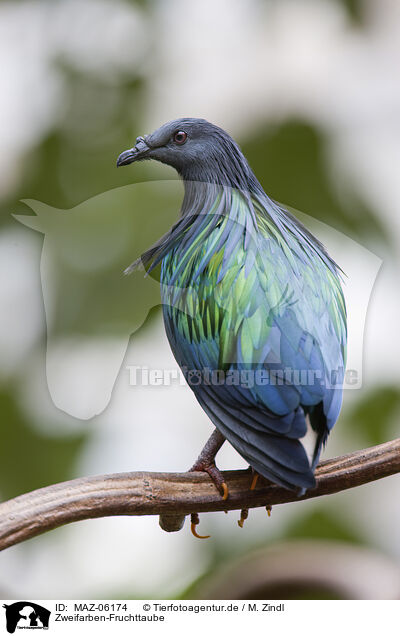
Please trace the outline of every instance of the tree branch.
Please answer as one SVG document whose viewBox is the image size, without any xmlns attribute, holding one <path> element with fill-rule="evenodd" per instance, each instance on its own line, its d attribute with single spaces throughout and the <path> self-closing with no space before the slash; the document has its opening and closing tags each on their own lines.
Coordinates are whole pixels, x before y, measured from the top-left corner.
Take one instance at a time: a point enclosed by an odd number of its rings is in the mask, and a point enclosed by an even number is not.
<svg viewBox="0 0 400 636">
<path fill-rule="evenodd" d="M 317 486 L 301 498 L 292 492 L 272 484 L 260 478 L 254 491 L 250 491 L 251 473 L 245 470 L 223 472 L 229 488 L 229 498 L 224 502 L 207 475 L 200 473 L 154 473 L 142 472 L 122 473 L 82 478 L 49 486 L 20 496 L 0 504 L 0 551 L 49 530 L 78 520 L 117 515 L 161 515 L 161 526 L 170 531 L 180 529 L 184 516 L 191 513 L 230 510 L 281 504 L 335 493 L 367 483 L 400 472 L 400 438 L 380 445 L 322 462 L 316 469 Z"/>
</svg>

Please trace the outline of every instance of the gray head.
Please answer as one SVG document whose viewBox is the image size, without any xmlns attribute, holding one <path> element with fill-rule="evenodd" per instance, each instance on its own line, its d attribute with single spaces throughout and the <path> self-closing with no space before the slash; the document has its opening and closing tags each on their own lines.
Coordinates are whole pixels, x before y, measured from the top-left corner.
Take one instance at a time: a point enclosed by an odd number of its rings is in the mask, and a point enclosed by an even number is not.
<svg viewBox="0 0 400 636">
<path fill-rule="evenodd" d="M 244 156 L 239 147 L 231 137 L 222 129 L 203 119 L 189 118 L 181 118 L 169 122 L 165 124 L 151 134 L 136 139 L 136 146 L 124 152 L 118 157 L 117 166 L 126 165 L 136 161 L 153 159 L 169 165 L 176 169 L 185 181 L 197 181 L 221 184 L 243 189 L 254 189 L 258 184 Z"/>
</svg>

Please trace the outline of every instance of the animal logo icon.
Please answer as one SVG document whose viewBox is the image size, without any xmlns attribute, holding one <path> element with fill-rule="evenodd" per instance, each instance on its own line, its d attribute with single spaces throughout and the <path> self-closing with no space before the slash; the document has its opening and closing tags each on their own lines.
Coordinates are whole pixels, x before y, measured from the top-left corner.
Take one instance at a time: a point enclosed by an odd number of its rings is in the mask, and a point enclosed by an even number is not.
<svg viewBox="0 0 400 636">
<path fill-rule="evenodd" d="M 30 601 L 19 601 L 12 604 L 4 604 L 6 616 L 6 626 L 8 633 L 13 634 L 17 628 L 28 629 L 48 629 L 51 611 L 37 604 Z"/>
</svg>

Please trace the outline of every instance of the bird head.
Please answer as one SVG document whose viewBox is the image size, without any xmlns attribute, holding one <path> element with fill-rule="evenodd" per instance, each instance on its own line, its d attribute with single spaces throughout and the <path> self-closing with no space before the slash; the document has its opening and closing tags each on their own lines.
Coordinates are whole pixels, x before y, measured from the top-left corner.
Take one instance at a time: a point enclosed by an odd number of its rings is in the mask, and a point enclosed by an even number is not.
<svg viewBox="0 0 400 636">
<path fill-rule="evenodd" d="M 217 126 L 203 119 L 187 118 L 182 118 L 168 122 L 149 135 L 137 137 L 135 146 L 121 153 L 117 160 L 117 166 L 127 165 L 136 161 L 152 159 L 173 166 L 185 181 L 197 181 L 214 183 L 247 189 L 250 185 L 249 181 L 256 180 L 246 160 L 238 145 L 226 132 Z"/>
</svg>

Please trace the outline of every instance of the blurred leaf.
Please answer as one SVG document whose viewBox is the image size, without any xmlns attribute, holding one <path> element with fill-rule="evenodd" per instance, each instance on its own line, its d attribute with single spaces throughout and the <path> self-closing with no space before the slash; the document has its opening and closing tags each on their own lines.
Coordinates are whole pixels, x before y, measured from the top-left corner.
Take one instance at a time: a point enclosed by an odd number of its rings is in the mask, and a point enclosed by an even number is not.
<svg viewBox="0 0 400 636">
<path fill-rule="evenodd" d="M 137 135 L 143 132 L 139 118 L 134 115 L 143 111 L 142 101 L 145 89 L 145 81 L 140 77 L 114 76 L 111 84 L 102 78 L 70 68 L 64 61 L 58 61 L 57 66 L 66 84 L 65 112 L 55 128 L 51 131 L 24 157 L 17 191 L 12 192 L 0 205 L 0 223 L 12 223 L 11 213 L 17 211 L 16 200 L 27 197 L 43 201 L 60 208 L 67 208 L 75 205 L 98 193 L 126 184 L 143 181 L 148 175 L 148 166 L 136 165 L 134 170 L 116 169 L 116 159 L 121 152 L 132 145 Z"/>
<path fill-rule="evenodd" d="M 39 433 L 31 427 L 16 405 L 11 394 L 4 391 L 0 393 L 0 410 L 3 422 L 0 452 L 0 490 L 2 497 L 11 498 L 29 491 L 71 478 L 73 465 L 87 436 L 81 434 L 64 438 L 50 438 Z"/>
<path fill-rule="evenodd" d="M 353 23 L 358 26 L 362 26 L 364 22 L 364 9 L 363 4 L 365 4 L 365 0 L 339 0 L 340 3 L 346 10 Z"/>
<path fill-rule="evenodd" d="M 357 240 L 371 236 L 384 242 L 389 242 L 386 232 L 379 219 L 354 192 L 346 192 L 346 206 L 339 198 L 333 187 L 325 158 L 327 143 L 322 133 L 306 122 L 294 120 L 285 123 L 277 128 L 265 127 L 258 130 L 257 136 L 243 144 L 243 149 L 255 173 L 268 195 L 283 204 L 289 205 L 326 223 L 337 229 L 350 234 Z"/>
<path fill-rule="evenodd" d="M 292 539 L 306 538 L 307 539 L 322 539 L 347 542 L 352 543 L 362 543 L 361 537 L 351 528 L 340 520 L 339 516 L 334 515 L 327 511 L 322 509 L 318 509 L 294 521 L 283 534 L 283 538 Z"/>
<path fill-rule="evenodd" d="M 400 419 L 400 389 L 388 386 L 388 387 L 374 389 L 368 393 L 366 397 L 356 405 L 354 409 L 350 411 L 347 417 L 351 431 L 359 434 L 365 440 L 368 445 L 375 445 L 383 443 L 391 438 L 393 427 L 393 422 Z"/>
</svg>

